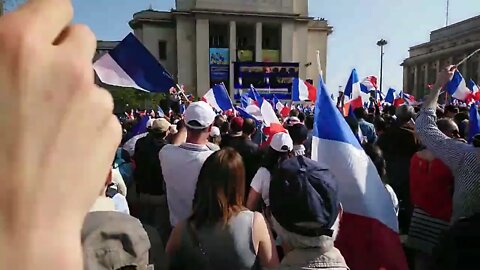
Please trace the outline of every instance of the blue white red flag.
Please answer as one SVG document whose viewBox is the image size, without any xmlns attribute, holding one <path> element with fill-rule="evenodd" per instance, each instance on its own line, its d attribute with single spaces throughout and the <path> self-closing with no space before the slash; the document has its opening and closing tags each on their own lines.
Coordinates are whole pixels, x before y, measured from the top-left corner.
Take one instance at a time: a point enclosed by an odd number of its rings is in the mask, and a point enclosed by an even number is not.
<svg viewBox="0 0 480 270">
<path fill-rule="evenodd" d="M 207 102 L 211 106 L 218 111 L 227 111 L 231 109 L 234 109 L 233 104 L 228 93 L 228 92 L 223 83 L 221 84 L 217 84 L 212 87 L 202 98 L 203 101 Z"/>
<path fill-rule="evenodd" d="M 338 182 L 340 192 L 339 197 L 344 209 L 340 230 L 335 245 L 339 248 L 347 263 L 351 269 L 387 269 L 406 270 L 408 267 L 398 232 L 398 224 L 392 200 L 388 192 L 384 186 L 373 163 L 362 148 L 359 142 L 341 114 L 332 102 L 322 78 L 320 78 L 319 89 L 316 103 L 312 147 L 312 158 L 327 166 Z"/>
<path fill-rule="evenodd" d="M 292 101 L 312 101 L 316 100 L 316 94 L 317 90 L 314 86 L 309 83 L 298 78 L 293 79 L 292 90 Z"/>
<path fill-rule="evenodd" d="M 447 83 L 446 88 L 447 92 L 454 98 L 464 101 L 471 97 L 471 92 L 468 88 L 465 80 L 461 74 L 458 70 L 456 70 L 451 80 Z"/>
<path fill-rule="evenodd" d="M 148 92 L 168 92 L 170 88 L 175 87 L 175 82 L 173 78 L 155 58 L 131 32 L 112 50 L 100 57 L 93 65 L 95 71 L 101 81 L 106 84 L 122 87 L 134 88 L 140 90 Z"/>
</svg>

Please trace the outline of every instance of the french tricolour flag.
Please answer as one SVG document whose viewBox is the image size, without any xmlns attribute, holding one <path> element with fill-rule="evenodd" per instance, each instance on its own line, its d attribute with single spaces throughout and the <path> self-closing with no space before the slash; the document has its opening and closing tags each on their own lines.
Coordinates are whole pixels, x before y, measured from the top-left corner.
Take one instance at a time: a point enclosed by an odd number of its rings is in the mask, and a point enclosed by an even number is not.
<svg viewBox="0 0 480 270">
<path fill-rule="evenodd" d="M 133 88 L 148 92 L 167 92 L 170 88 L 175 86 L 175 82 L 172 77 L 154 57 L 131 32 L 112 50 L 100 57 L 93 65 L 95 71 L 101 81 L 106 84 L 123 87 Z"/>
<path fill-rule="evenodd" d="M 291 110 L 289 106 L 284 105 L 274 94 L 272 100 L 274 107 L 275 110 L 283 117 L 287 117 L 289 114 Z"/>
<path fill-rule="evenodd" d="M 273 124 L 280 124 L 280 122 L 271 104 L 262 98 L 261 102 L 259 102 L 260 111 L 264 122 L 266 127 L 270 127 Z"/>
<path fill-rule="evenodd" d="M 401 96 L 407 104 L 412 105 L 413 105 L 417 102 L 416 101 L 414 96 L 404 92 L 403 90 L 401 93 Z"/>
<path fill-rule="evenodd" d="M 315 118 L 312 149 L 312 158 L 326 165 L 331 171 L 338 182 L 339 188 L 339 197 L 344 209 L 344 214 L 342 218 L 339 234 L 335 244 L 340 250 L 350 268 L 355 270 L 386 269 L 404 270 L 408 268 L 398 232 L 397 219 L 392 201 L 380 178 L 374 165 L 363 149 L 341 114 L 332 102 L 322 78 L 320 78 L 319 89 L 315 110 Z"/>
<path fill-rule="evenodd" d="M 263 100 L 263 98 L 262 97 L 254 87 L 253 85 L 250 85 L 250 89 L 248 93 L 248 97 L 252 99 L 255 104 L 260 107 L 261 107 L 261 103 Z"/>
<path fill-rule="evenodd" d="M 467 84 L 468 89 L 473 93 L 479 92 L 480 90 L 479 86 L 471 79 L 470 79 Z"/>
<path fill-rule="evenodd" d="M 447 91 L 452 97 L 462 101 L 464 101 L 471 96 L 471 92 L 468 88 L 466 82 L 463 77 L 458 70 L 456 70 L 451 80 L 447 83 L 446 88 Z"/>
<path fill-rule="evenodd" d="M 316 99 L 316 93 L 317 91 L 315 87 L 309 83 L 298 78 L 293 79 L 292 90 L 292 101 L 308 101 L 306 100 L 315 101 Z"/>
<path fill-rule="evenodd" d="M 218 111 L 226 111 L 232 109 L 234 109 L 233 104 L 227 91 L 223 83 L 221 84 L 217 84 L 212 87 L 201 99 L 209 104 Z"/>
<path fill-rule="evenodd" d="M 349 97 L 351 101 L 350 107 L 351 105 L 355 108 L 363 106 L 363 104 L 369 101 L 370 95 L 370 90 L 377 90 L 377 80 L 375 76 L 371 76 L 367 77 L 362 81 L 360 81 L 357 73 L 356 69 L 353 69 L 350 76 L 344 91 L 345 96 Z"/>
<path fill-rule="evenodd" d="M 260 117 L 260 119 L 248 112 L 245 108 L 239 107 L 237 105 L 236 110 L 237 111 L 239 116 L 246 119 L 252 119 L 256 121 L 257 122 L 261 122 L 262 119 Z"/>
</svg>

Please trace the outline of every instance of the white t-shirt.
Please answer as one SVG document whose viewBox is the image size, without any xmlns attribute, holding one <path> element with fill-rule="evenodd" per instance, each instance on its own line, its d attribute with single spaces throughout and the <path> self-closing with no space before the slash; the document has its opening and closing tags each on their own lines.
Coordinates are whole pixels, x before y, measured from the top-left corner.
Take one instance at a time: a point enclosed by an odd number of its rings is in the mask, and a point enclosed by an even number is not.
<svg viewBox="0 0 480 270">
<path fill-rule="evenodd" d="M 162 171 L 166 187 L 167 200 L 170 213 L 170 222 L 173 228 L 179 222 L 187 219 L 191 214 L 194 195 L 199 174 L 204 162 L 213 152 L 204 145 L 200 145 L 185 143 L 179 146 L 171 145 L 167 145 L 163 147 L 159 154 Z"/>
<path fill-rule="evenodd" d="M 260 167 L 252 180 L 251 185 L 251 186 L 256 192 L 261 194 L 263 200 L 267 207 L 268 205 L 269 207 L 269 189 L 271 178 L 271 174 L 266 168 L 262 167 L 261 168 Z"/>
<path fill-rule="evenodd" d="M 115 207 L 115 211 L 130 215 L 130 213 L 127 201 L 125 196 L 119 193 L 118 193 L 114 195 L 112 199 L 114 203 Z"/>
<path fill-rule="evenodd" d="M 389 193 L 391 197 L 394 207 L 395 212 L 398 217 L 399 207 L 399 202 L 397 197 L 393 189 L 390 185 L 386 184 L 385 183 L 385 187 Z"/>
</svg>

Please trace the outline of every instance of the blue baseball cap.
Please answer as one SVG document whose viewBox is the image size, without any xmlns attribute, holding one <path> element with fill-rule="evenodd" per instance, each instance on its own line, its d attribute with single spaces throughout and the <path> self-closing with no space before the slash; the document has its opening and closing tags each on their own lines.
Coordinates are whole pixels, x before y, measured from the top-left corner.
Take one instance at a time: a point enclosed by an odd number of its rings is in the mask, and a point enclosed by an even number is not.
<svg viewBox="0 0 480 270">
<path fill-rule="evenodd" d="M 290 232 L 309 237 L 314 237 L 323 235 L 332 236 L 334 231 L 331 229 L 337 219 L 340 210 L 340 206 L 338 198 L 338 187 L 337 182 L 329 170 L 324 168 L 317 162 L 302 156 L 298 156 L 284 161 L 272 178 L 269 191 L 270 207 L 272 214 L 279 224 L 285 229 Z"/>
</svg>

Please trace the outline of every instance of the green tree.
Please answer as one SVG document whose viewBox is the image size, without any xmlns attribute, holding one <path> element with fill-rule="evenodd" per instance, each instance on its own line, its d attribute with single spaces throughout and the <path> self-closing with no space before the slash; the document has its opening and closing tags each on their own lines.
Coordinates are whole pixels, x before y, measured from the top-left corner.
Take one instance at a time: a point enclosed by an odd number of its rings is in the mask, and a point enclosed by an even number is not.
<svg viewBox="0 0 480 270">
<path fill-rule="evenodd" d="M 145 109 L 152 109 L 156 110 L 157 107 L 160 103 L 160 101 L 166 98 L 166 95 L 162 93 L 149 93 L 137 90 L 138 89 L 102 85 L 102 87 L 106 89 L 111 93 L 114 100 L 115 108 L 115 113 L 120 113 L 130 109 L 134 109 L 138 108 Z"/>
</svg>

